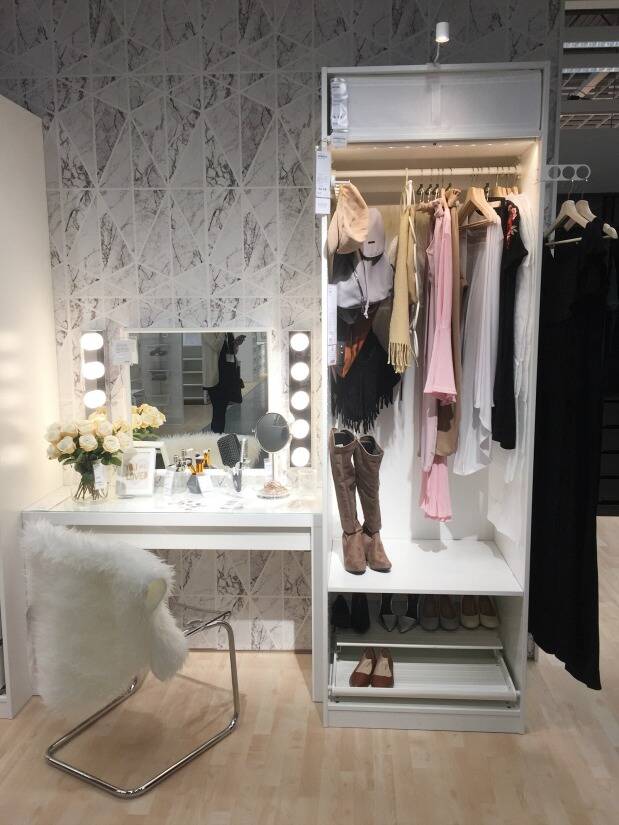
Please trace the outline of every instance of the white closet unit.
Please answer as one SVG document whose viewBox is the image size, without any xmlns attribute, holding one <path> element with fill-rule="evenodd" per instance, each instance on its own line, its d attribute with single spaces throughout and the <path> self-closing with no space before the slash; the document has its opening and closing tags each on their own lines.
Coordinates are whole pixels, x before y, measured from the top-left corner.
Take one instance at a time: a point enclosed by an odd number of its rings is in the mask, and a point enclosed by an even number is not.
<svg viewBox="0 0 619 825">
<path fill-rule="evenodd" d="M 517 515 L 521 539 L 516 542 L 498 532 L 488 518 L 489 469 L 465 477 L 449 474 L 454 519 L 442 525 L 426 518 L 419 507 L 420 468 L 415 439 L 415 365 L 409 367 L 394 405 L 382 411 L 373 433 L 385 452 L 381 470 L 382 538 L 393 567 L 388 575 L 370 571 L 355 577 L 344 570 L 341 552 L 341 527 L 330 470 L 327 435 L 335 422 L 331 414 L 330 371 L 327 361 L 328 313 L 323 310 L 323 480 L 324 498 L 323 555 L 315 564 L 315 609 L 320 617 L 321 649 L 315 651 L 317 672 L 322 674 L 324 725 L 331 726 L 524 732 L 527 647 L 528 569 L 537 337 L 543 205 L 543 189 L 539 182 L 544 161 L 548 110 L 548 63 L 499 64 L 322 69 L 322 140 L 329 141 L 329 89 L 332 76 L 346 79 L 348 92 L 348 145 L 332 150 L 332 168 L 339 179 L 351 179 L 370 205 L 398 204 L 403 178 L 390 173 L 374 174 L 379 170 L 415 169 L 413 185 L 441 179 L 463 189 L 471 184 L 471 169 L 476 170 L 475 186 L 497 182 L 487 168 L 518 168 L 518 186 L 530 199 L 538 232 L 534 292 L 534 314 L 531 367 L 527 376 L 530 411 L 527 431 L 518 435 L 526 441 L 525 494 Z M 379 593 L 402 594 L 485 594 L 494 596 L 501 617 L 499 630 L 415 631 L 406 634 L 388 633 L 376 624 Z M 394 658 L 394 689 L 350 688 L 347 680 L 360 654 L 360 646 L 389 646 Z M 369 593 L 372 627 L 362 637 L 350 631 L 331 631 L 328 608 L 336 593 Z M 322 219 L 322 306 L 327 307 L 328 264 L 325 251 L 328 216 Z M 419 170 L 431 170 L 429 177 Z"/>
</svg>

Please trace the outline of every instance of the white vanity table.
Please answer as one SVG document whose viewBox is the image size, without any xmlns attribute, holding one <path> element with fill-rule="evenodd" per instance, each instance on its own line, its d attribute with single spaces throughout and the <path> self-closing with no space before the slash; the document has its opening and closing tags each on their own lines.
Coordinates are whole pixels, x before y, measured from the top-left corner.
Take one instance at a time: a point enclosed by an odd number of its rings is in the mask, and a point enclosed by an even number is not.
<svg viewBox="0 0 619 825">
<path fill-rule="evenodd" d="M 24 510 L 22 516 L 24 524 L 31 520 L 44 519 L 53 524 L 90 530 L 153 550 L 257 550 L 304 551 L 312 553 L 312 591 L 319 572 L 318 568 L 321 562 L 321 502 L 313 492 L 291 490 L 290 496 L 275 501 L 259 498 L 255 489 L 248 486 L 239 495 L 230 490 L 215 490 L 204 495 L 182 494 L 168 495 L 158 492 L 153 496 L 129 498 L 112 498 L 105 502 L 88 505 L 78 505 L 72 500 L 69 487 L 62 487 Z M 320 674 L 314 657 L 313 682 L 313 698 L 319 699 Z M 312 615 L 312 649 L 318 649 L 317 635 L 321 623 Z"/>
</svg>

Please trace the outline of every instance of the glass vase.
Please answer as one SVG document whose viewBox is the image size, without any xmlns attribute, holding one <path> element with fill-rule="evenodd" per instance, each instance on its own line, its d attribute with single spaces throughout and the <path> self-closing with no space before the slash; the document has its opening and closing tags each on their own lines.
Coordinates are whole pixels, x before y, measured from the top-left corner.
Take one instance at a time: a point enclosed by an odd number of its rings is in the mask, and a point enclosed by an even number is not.
<svg viewBox="0 0 619 825">
<path fill-rule="evenodd" d="M 108 498 L 111 487 L 108 475 L 108 469 L 99 461 L 87 464 L 83 469 L 75 469 L 72 485 L 72 498 L 75 503 L 83 505 L 95 504 L 105 502 Z"/>
</svg>

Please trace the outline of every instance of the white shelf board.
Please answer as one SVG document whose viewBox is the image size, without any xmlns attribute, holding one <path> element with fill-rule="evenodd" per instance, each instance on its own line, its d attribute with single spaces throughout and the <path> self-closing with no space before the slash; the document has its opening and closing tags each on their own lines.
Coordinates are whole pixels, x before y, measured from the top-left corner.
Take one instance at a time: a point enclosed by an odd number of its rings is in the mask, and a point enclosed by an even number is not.
<svg viewBox="0 0 619 825">
<path fill-rule="evenodd" d="M 401 633 L 396 629 L 390 632 L 385 630 L 377 621 L 373 620 L 369 629 L 366 633 L 360 634 L 353 630 L 336 630 L 335 635 L 335 644 L 339 647 L 360 647 L 419 648 L 423 649 L 430 648 L 473 650 L 501 650 L 503 646 L 498 631 L 481 627 L 471 630 L 461 627 L 453 631 L 439 629 L 435 631 L 427 631 L 418 625 L 406 633 Z"/>
<path fill-rule="evenodd" d="M 518 695 L 501 655 L 495 655 L 493 651 L 437 650 L 408 649 L 400 652 L 394 657 L 394 688 L 353 688 L 349 686 L 349 678 L 358 661 L 358 656 L 335 657 L 331 674 L 330 697 L 357 697 L 362 701 L 367 698 L 455 700 L 516 702 Z"/>
<path fill-rule="evenodd" d="M 333 539 L 329 570 L 329 592 L 396 593 L 470 595 L 523 595 L 523 588 L 515 577 L 502 554 L 494 542 L 471 539 L 444 540 L 408 540 L 383 538 L 385 549 L 392 563 L 392 570 L 388 573 L 379 573 L 368 568 L 364 574 L 358 575 L 349 573 L 344 569 L 340 539 Z"/>
</svg>

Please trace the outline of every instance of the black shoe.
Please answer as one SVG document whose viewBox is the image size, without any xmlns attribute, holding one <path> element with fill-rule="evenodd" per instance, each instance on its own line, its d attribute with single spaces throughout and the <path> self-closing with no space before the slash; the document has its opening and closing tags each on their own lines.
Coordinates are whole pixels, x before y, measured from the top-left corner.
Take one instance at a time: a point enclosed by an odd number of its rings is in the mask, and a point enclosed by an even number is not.
<svg viewBox="0 0 619 825">
<path fill-rule="evenodd" d="M 395 629 L 397 622 L 397 616 L 394 614 L 391 602 L 392 602 L 392 594 L 382 594 L 380 608 L 378 618 L 382 626 L 389 632 L 393 631 Z"/>
<path fill-rule="evenodd" d="M 333 627 L 340 629 L 349 629 L 351 626 L 351 613 L 347 601 L 342 595 L 338 595 L 333 603 L 331 610 L 331 623 Z"/>
<path fill-rule="evenodd" d="M 398 616 L 398 629 L 401 634 L 411 630 L 418 622 L 418 605 L 419 599 L 418 595 L 407 594 L 407 608 L 405 614 Z"/>
<path fill-rule="evenodd" d="M 353 593 L 351 607 L 351 627 L 358 633 L 366 633 L 370 626 L 370 619 L 367 595 L 359 593 Z"/>
</svg>

